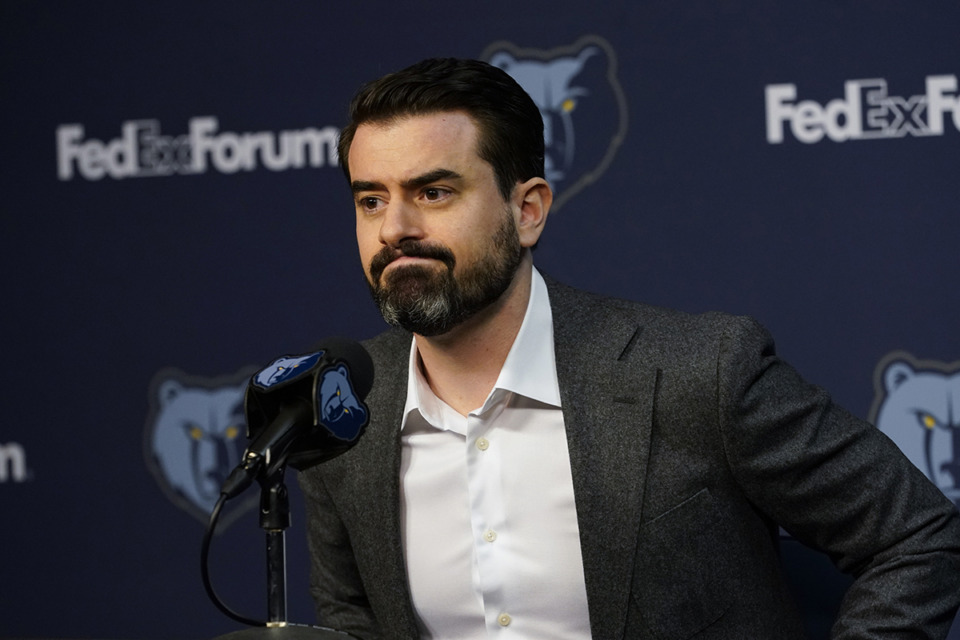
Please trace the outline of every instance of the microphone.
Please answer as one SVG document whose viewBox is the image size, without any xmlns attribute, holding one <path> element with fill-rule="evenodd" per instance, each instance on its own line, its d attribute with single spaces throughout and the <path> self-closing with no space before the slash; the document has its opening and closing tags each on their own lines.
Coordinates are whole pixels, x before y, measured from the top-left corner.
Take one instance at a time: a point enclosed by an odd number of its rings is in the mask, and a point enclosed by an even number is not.
<svg viewBox="0 0 960 640">
<path fill-rule="evenodd" d="M 220 492 L 230 498 L 242 493 L 258 476 L 269 477 L 288 464 L 301 471 L 341 454 L 356 444 L 369 422 L 369 412 L 363 401 L 372 386 L 374 374 L 372 359 L 360 343 L 344 338 L 328 338 L 304 355 L 284 355 L 251 377 L 245 396 L 245 409 L 249 444 L 239 465 L 224 482 Z"/>
</svg>

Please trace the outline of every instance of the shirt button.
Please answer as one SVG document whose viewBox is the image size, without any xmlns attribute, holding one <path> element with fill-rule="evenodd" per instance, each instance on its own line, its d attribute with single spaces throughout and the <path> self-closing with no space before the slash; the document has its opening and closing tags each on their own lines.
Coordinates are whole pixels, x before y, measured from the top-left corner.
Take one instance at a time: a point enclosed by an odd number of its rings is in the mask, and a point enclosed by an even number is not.
<svg viewBox="0 0 960 640">
<path fill-rule="evenodd" d="M 498 616 L 498 623 L 503 627 L 507 627 L 511 623 L 512 619 L 510 615 L 506 613 L 503 613 Z"/>
<path fill-rule="evenodd" d="M 494 542 L 497 538 L 497 532 L 488 529 L 483 535 L 484 540 L 488 542 Z"/>
<path fill-rule="evenodd" d="M 482 451 L 486 451 L 489 447 L 490 442 L 486 439 L 481 437 L 476 440 L 476 447 Z"/>
</svg>

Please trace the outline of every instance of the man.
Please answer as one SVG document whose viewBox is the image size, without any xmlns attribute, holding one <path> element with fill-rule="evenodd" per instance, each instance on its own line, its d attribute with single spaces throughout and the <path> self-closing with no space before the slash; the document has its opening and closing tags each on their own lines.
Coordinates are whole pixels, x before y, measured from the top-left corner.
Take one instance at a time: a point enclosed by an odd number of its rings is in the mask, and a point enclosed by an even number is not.
<svg viewBox="0 0 960 640">
<path fill-rule="evenodd" d="M 368 342 L 377 380 L 367 399 L 372 418 L 364 438 L 351 451 L 302 475 L 313 564 L 312 589 L 322 623 L 361 637 L 516 638 L 682 638 L 777 639 L 802 637 L 802 629 L 777 564 L 778 525 L 828 554 L 855 578 L 833 630 L 836 638 L 944 637 L 960 601 L 960 525 L 955 508 L 874 428 L 843 411 L 776 357 L 769 336 L 751 320 L 716 314 L 693 316 L 579 292 L 543 277 L 533 268 L 531 252 L 543 230 L 553 194 L 543 177 L 542 119 L 533 101 L 504 72 L 477 61 L 429 60 L 365 86 L 351 104 L 351 121 L 341 136 L 340 157 L 355 197 L 358 247 L 369 287 L 387 322 L 399 327 Z"/>
</svg>

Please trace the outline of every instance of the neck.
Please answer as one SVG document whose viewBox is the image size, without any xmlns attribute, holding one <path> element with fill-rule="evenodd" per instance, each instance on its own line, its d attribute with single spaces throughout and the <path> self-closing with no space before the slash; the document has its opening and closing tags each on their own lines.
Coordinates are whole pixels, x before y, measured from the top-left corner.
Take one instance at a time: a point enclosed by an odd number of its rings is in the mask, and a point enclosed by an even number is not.
<svg viewBox="0 0 960 640">
<path fill-rule="evenodd" d="M 430 337 L 416 336 L 421 367 L 428 384 L 438 397 L 462 415 L 466 415 L 472 410 L 480 407 L 493 388 L 522 323 L 530 297 L 532 266 L 530 254 L 526 252 L 512 284 L 497 301 L 446 334 Z"/>
</svg>

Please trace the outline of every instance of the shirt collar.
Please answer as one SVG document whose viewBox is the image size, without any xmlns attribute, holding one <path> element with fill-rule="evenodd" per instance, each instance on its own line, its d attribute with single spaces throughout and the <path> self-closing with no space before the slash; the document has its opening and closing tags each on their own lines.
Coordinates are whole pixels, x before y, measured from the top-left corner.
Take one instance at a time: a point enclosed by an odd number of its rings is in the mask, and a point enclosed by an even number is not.
<svg viewBox="0 0 960 640">
<path fill-rule="evenodd" d="M 530 299 L 522 325 L 508 355 L 494 388 L 509 391 L 555 407 L 560 408 L 560 395 L 555 362 L 552 311 L 545 282 L 537 270 L 533 268 Z"/>
<path fill-rule="evenodd" d="M 531 278 L 530 297 L 522 324 L 491 393 L 484 404 L 484 408 L 489 405 L 498 390 L 512 392 L 557 408 L 561 407 L 559 387 L 555 362 L 552 314 L 546 285 L 540 273 L 533 267 Z M 443 411 L 443 403 L 432 393 L 420 370 L 415 337 L 411 342 L 408 366 L 408 381 L 406 403 L 403 414 L 402 428 L 411 412 L 417 410 L 430 424 L 440 425 L 439 417 Z"/>
</svg>

